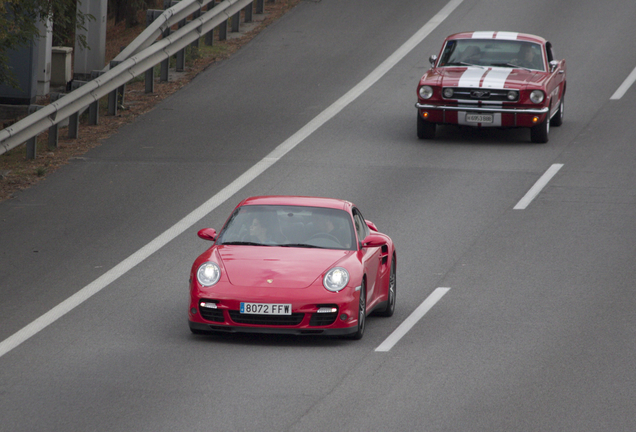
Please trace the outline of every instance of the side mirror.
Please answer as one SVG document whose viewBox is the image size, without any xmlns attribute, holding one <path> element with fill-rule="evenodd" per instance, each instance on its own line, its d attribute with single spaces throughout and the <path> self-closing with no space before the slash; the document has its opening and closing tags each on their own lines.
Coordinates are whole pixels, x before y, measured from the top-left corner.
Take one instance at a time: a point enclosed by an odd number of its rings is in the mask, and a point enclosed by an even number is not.
<svg viewBox="0 0 636 432">
<path fill-rule="evenodd" d="M 553 73 L 557 68 L 559 64 L 559 61 L 557 60 L 553 60 L 549 62 L 550 66 L 550 72 Z"/>
<path fill-rule="evenodd" d="M 372 233 L 371 232 L 362 242 L 362 247 L 380 247 L 386 244 L 386 240 L 384 236 L 378 234 Z"/>
<path fill-rule="evenodd" d="M 216 240 L 216 230 L 212 228 L 205 228 L 198 231 L 198 237 L 205 240 L 214 241 Z"/>
<path fill-rule="evenodd" d="M 429 58 L 429 62 L 430 62 L 433 67 L 438 57 L 436 56 L 438 55 L 431 55 Z"/>
</svg>

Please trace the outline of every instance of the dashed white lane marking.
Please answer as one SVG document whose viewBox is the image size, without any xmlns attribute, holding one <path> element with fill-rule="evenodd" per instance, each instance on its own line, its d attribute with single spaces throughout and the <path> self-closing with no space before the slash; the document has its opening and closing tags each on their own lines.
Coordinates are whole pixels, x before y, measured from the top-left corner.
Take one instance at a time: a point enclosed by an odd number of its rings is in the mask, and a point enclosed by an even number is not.
<svg viewBox="0 0 636 432">
<path fill-rule="evenodd" d="M 519 202 L 515 205 L 514 210 L 525 210 L 528 206 L 547 184 L 556 174 L 563 166 L 563 164 L 553 164 L 539 179 L 534 185 Z"/>
<path fill-rule="evenodd" d="M 419 307 L 390 334 L 375 350 L 377 352 L 387 352 L 414 326 L 439 300 L 451 289 L 444 287 L 438 287 L 430 294 Z"/>
<path fill-rule="evenodd" d="M 610 100 L 616 100 L 621 99 L 623 95 L 624 95 L 633 84 L 636 80 L 636 67 L 628 76 L 622 84 L 610 98 Z"/>
</svg>

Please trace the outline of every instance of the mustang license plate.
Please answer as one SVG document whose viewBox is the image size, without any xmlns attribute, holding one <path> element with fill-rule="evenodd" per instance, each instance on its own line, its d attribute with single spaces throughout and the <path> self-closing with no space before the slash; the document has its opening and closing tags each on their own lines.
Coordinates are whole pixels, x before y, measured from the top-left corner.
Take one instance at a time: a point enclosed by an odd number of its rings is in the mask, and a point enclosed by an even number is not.
<svg viewBox="0 0 636 432">
<path fill-rule="evenodd" d="M 492 123 L 493 121 L 493 115 L 491 114 L 473 114 L 470 113 L 466 114 L 466 120 L 467 122 L 476 123 Z"/>
<path fill-rule="evenodd" d="M 274 315 L 291 315 L 291 304 L 270 304 L 256 303 L 240 302 L 240 313 L 245 314 L 251 314 Z"/>
</svg>

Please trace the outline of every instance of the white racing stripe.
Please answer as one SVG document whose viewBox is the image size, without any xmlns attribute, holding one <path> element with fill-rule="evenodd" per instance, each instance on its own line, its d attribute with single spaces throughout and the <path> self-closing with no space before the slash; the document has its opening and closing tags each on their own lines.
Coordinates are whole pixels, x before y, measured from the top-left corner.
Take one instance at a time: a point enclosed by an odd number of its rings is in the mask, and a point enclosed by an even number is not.
<svg viewBox="0 0 636 432">
<path fill-rule="evenodd" d="M 472 38 L 479 39 L 489 39 L 493 38 L 494 34 L 494 31 L 477 31 L 473 33 Z"/>
<path fill-rule="evenodd" d="M 119 278 L 200 220 L 227 200 L 274 164 L 306 138 L 355 100 L 381 78 L 419 44 L 461 4 L 464 0 L 450 0 L 445 6 L 396 51 L 358 84 L 293 135 L 274 149 L 271 153 L 203 204 L 152 241 L 96 280 L 79 291 L 0 343 L 0 358 L 66 314 Z"/>
<path fill-rule="evenodd" d="M 518 32 L 507 32 L 503 31 L 501 32 L 497 32 L 496 39 L 512 40 L 516 40 L 518 36 Z"/>
<path fill-rule="evenodd" d="M 388 352 L 412 327 L 437 303 L 451 288 L 439 287 L 432 292 L 417 309 L 392 332 L 375 350 L 377 352 Z"/>
<path fill-rule="evenodd" d="M 539 179 L 520 201 L 515 206 L 513 209 L 518 210 L 525 210 L 528 206 L 547 184 L 558 172 L 563 166 L 563 164 L 553 164 Z"/>
<path fill-rule="evenodd" d="M 501 89 L 505 88 L 505 83 L 512 70 L 511 68 L 501 68 L 497 67 L 489 70 L 483 81 L 481 86 L 485 88 L 492 88 Z"/>
<path fill-rule="evenodd" d="M 482 78 L 489 70 L 485 68 L 473 67 L 468 67 L 464 72 L 460 78 L 458 83 L 458 87 L 479 87 Z"/>
</svg>

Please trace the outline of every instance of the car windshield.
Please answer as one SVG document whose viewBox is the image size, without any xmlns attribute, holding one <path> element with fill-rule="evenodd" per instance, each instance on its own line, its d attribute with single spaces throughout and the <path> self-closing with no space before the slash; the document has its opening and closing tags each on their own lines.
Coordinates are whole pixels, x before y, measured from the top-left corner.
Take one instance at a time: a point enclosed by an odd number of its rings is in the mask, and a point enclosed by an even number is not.
<svg viewBox="0 0 636 432">
<path fill-rule="evenodd" d="M 216 242 L 217 245 L 239 245 L 312 248 L 355 250 L 356 245 L 351 216 L 345 210 L 313 207 L 295 206 L 249 205 L 238 208 L 232 215 L 220 233 Z"/>
<path fill-rule="evenodd" d="M 546 71 L 540 44 L 517 40 L 477 39 L 457 39 L 447 41 L 441 56 L 438 66 L 475 66 L 520 68 L 530 70 Z"/>
</svg>

